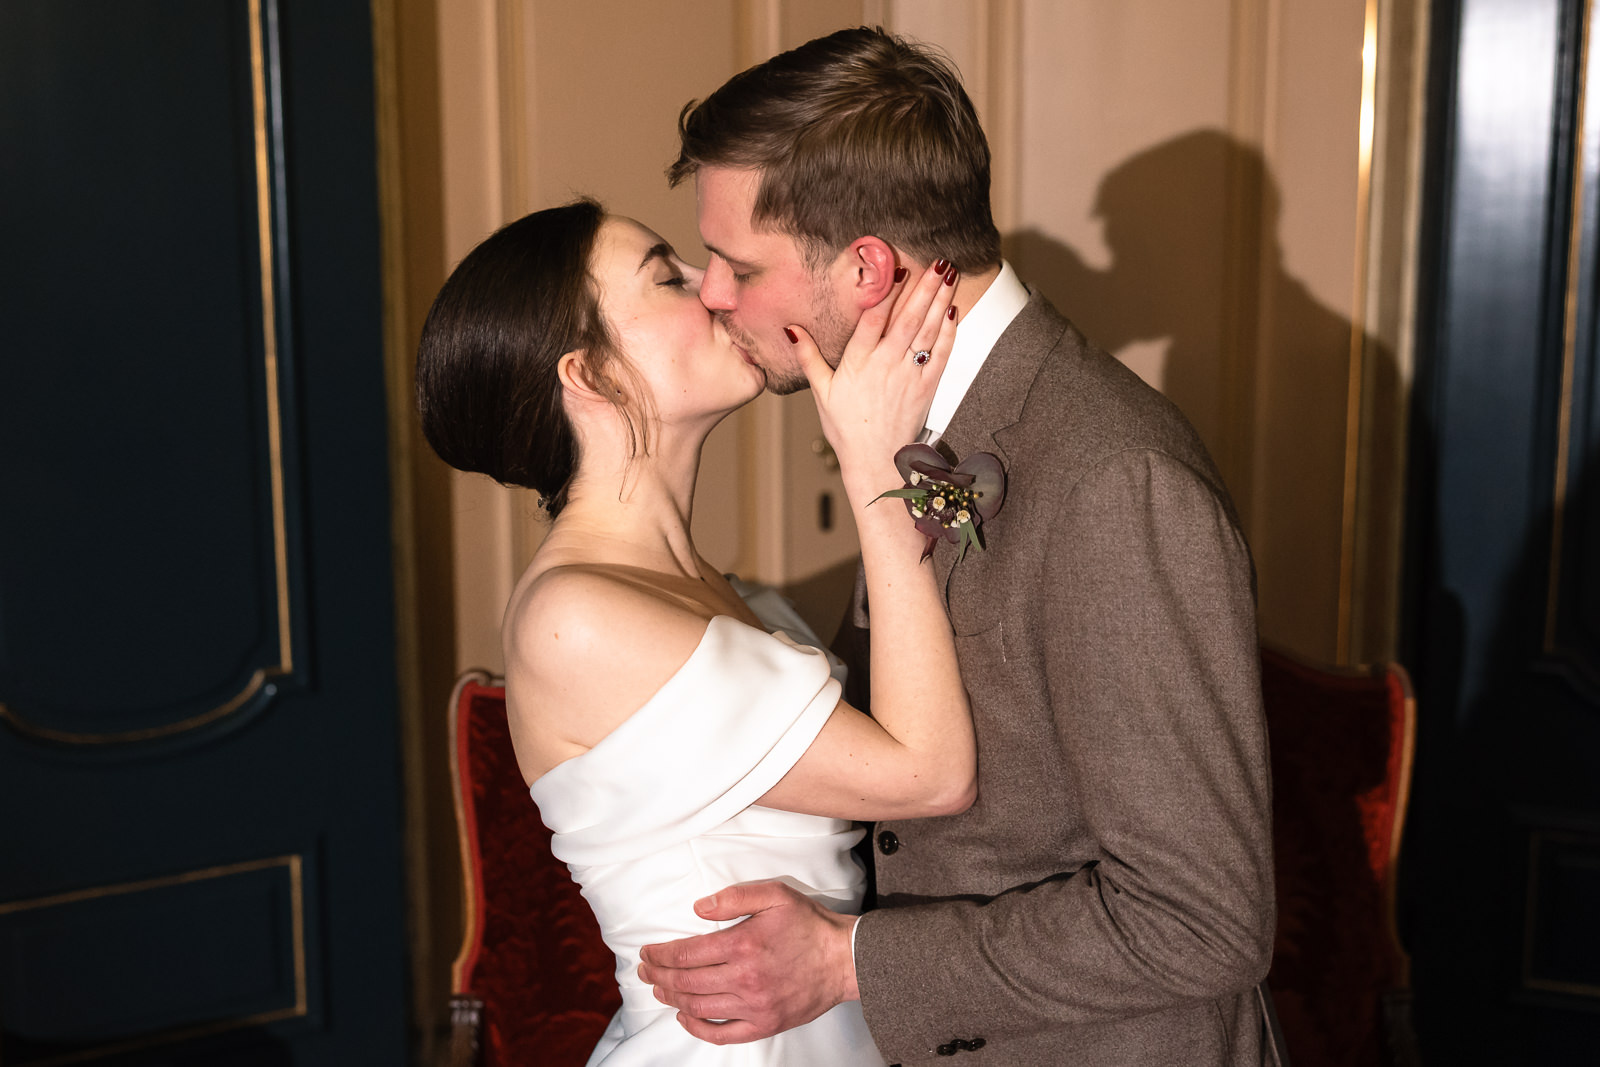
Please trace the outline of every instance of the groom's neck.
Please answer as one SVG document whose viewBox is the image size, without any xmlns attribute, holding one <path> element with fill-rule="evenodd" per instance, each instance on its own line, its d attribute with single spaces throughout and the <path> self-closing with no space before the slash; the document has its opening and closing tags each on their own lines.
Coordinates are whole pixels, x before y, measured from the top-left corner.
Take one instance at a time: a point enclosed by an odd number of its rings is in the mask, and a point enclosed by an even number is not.
<svg viewBox="0 0 1600 1067">
<path fill-rule="evenodd" d="M 964 316 L 978 301 L 993 283 L 1000 272 L 1002 266 L 998 262 L 978 273 L 958 275 L 956 291 L 953 301 L 958 310 L 958 314 Z"/>
</svg>

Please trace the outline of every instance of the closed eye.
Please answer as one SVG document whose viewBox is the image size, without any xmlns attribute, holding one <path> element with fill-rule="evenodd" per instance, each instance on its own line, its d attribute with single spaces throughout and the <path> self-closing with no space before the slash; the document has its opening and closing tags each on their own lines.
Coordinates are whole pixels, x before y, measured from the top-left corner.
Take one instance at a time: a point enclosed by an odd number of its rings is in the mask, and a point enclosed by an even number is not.
<svg viewBox="0 0 1600 1067">
<path fill-rule="evenodd" d="M 712 253 L 713 261 L 719 259 L 726 265 L 730 277 L 735 284 L 743 285 L 749 283 L 756 271 L 752 270 L 741 272 L 734 262 L 722 253 L 708 246 L 708 250 Z M 707 271 L 712 268 L 708 264 Z"/>
</svg>

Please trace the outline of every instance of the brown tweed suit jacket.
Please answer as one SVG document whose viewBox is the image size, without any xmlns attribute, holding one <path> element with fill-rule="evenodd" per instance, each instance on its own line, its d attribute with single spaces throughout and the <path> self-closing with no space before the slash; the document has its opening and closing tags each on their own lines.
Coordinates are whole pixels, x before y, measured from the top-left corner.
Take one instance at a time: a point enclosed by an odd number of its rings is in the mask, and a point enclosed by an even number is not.
<svg viewBox="0 0 1600 1067">
<path fill-rule="evenodd" d="M 1270 964 L 1274 927 L 1268 750 L 1260 702 L 1252 562 L 1228 495 L 1202 444 L 1177 409 L 1080 334 L 1036 292 L 998 342 L 940 441 L 957 456 L 993 451 L 1007 467 L 1008 494 L 1001 513 L 982 527 L 988 550 L 956 563 L 953 546 L 942 543 L 935 554 L 977 727 L 980 790 L 974 808 L 958 816 L 878 824 L 874 831 L 878 907 L 862 917 L 854 940 L 858 980 L 868 1025 L 888 1060 L 908 1064 L 956 1054 L 995 1064 L 1153 1067 L 1271 1063 L 1257 986 Z M 868 619 L 859 597 L 838 644 L 859 665 Z"/>
</svg>

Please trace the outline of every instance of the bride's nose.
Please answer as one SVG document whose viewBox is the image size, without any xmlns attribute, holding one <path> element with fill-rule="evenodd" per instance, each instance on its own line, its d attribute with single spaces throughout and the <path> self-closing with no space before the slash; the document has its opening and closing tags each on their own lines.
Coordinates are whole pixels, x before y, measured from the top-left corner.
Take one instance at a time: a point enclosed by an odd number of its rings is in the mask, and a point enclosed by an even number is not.
<svg viewBox="0 0 1600 1067">
<path fill-rule="evenodd" d="M 684 268 L 685 279 L 687 288 L 698 294 L 702 286 L 706 272 L 702 269 L 686 264 Z"/>
</svg>

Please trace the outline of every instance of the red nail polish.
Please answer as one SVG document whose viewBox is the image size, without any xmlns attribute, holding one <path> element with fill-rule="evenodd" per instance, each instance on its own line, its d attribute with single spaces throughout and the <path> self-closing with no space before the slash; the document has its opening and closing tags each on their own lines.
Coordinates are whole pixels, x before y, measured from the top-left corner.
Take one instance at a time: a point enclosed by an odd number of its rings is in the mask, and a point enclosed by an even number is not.
<svg viewBox="0 0 1600 1067">
<path fill-rule="evenodd" d="M 798 344 L 798 338 L 791 328 L 785 327 L 784 326 L 783 331 L 791 344 Z"/>
<path fill-rule="evenodd" d="M 934 263 L 934 272 L 940 274 L 944 274 L 950 265 L 947 259 L 941 258 Z"/>
<path fill-rule="evenodd" d="M 905 280 L 908 272 L 905 267 L 901 266 L 895 269 L 893 279 L 897 284 Z"/>
<path fill-rule="evenodd" d="M 947 285 L 954 285 L 959 273 L 957 269 L 952 266 L 944 276 L 944 283 Z"/>
<path fill-rule="evenodd" d="M 957 308 L 952 304 L 947 311 L 947 317 L 952 320 L 957 319 Z"/>
</svg>

